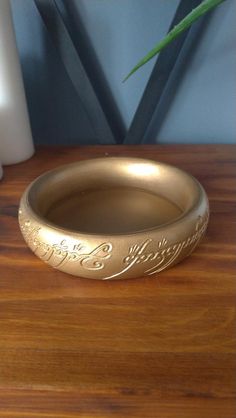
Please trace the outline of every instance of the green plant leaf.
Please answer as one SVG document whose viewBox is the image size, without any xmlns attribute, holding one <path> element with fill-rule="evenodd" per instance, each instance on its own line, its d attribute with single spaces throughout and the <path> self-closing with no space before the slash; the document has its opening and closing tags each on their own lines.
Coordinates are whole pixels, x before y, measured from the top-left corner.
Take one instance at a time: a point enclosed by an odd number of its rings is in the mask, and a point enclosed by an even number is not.
<svg viewBox="0 0 236 418">
<path fill-rule="evenodd" d="M 195 8 L 183 19 L 156 45 L 153 49 L 138 62 L 124 79 L 123 82 L 127 80 L 130 76 L 149 61 L 170 43 L 183 32 L 192 25 L 195 21 L 215 7 L 227 0 L 204 0 L 201 4 Z"/>
</svg>

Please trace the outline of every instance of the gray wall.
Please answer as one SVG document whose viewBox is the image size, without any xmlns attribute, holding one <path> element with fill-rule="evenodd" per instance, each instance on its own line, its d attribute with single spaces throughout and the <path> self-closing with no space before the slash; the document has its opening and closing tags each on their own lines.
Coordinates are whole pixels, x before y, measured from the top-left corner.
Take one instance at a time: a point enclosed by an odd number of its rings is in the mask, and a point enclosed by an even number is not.
<svg viewBox="0 0 236 418">
<path fill-rule="evenodd" d="M 33 0 L 13 0 L 11 2 L 19 52 L 23 70 L 23 74 L 34 142 L 44 144 L 75 144 L 78 142 L 84 144 L 96 142 L 87 117 L 83 110 L 72 85 L 49 37 Z"/>
<path fill-rule="evenodd" d="M 231 143 L 235 142 L 236 136 L 236 35 L 235 19 L 236 15 L 236 1 L 229 0 L 214 11 L 197 45 L 195 51 L 187 62 L 187 66 L 178 86 L 176 93 L 158 133 L 157 140 L 162 143 Z M 155 137 L 157 125 L 154 120 L 153 126 L 148 134 L 149 138 Z M 156 123 L 159 118 L 156 116 Z"/>
<path fill-rule="evenodd" d="M 178 82 L 171 92 L 171 104 L 163 114 L 157 113 L 143 142 L 181 143 L 218 142 L 235 142 L 236 124 L 235 112 L 236 107 L 235 72 L 236 64 L 235 43 L 236 27 L 234 23 L 236 12 L 236 0 L 228 0 L 216 10 L 210 19 L 196 46 L 195 53 L 191 55 Z M 153 66 L 153 61 L 138 72 L 123 85 L 122 79 L 139 59 L 165 34 L 179 1 L 147 0 L 70 0 L 83 23 L 108 86 L 119 109 L 125 128 L 129 126 Z M 18 44 L 22 65 L 34 138 L 37 143 L 95 143 L 94 135 L 70 81 L 43 25 L 33 0 L 11 0 Z"/>
</svg>

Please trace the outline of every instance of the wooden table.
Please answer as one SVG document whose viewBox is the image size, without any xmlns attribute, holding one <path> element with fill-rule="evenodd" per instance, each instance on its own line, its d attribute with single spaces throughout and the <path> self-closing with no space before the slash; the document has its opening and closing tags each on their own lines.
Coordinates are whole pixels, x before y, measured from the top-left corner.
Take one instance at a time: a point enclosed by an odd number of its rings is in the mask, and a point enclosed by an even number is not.
<svg viewBox="0 0 236 418">
<path fill-rule="evenodd" d="M 124 417 L 143 418 L 232 418 L 236 416 L 235 393 L 236 386 L 235 361 L 235 297 L 236 291 L 235 258 L 235 196 L 236 146 L 224 145 L 188 146 L 102 146 L 67 148 L 39 148 L 32 160 L 4 169 L 4 178 L 0 183 L 0 409 L 0 417 L 7 418 L 89 418 Z M 18 229 L 17 214 L 19 199 L 28 183 L 43 172 L 64 163 L 103 155 L 112 155 L 142 156 L 173 164 L 190 172 L 201 181 L 210 198 L 211 216 L 207 235 L 193 255 L 178 265 L 153 277 L 113 282 L 102 282 L 75 278 L 49 267 L 32 254 L 25 244 Z"/>
</svg>

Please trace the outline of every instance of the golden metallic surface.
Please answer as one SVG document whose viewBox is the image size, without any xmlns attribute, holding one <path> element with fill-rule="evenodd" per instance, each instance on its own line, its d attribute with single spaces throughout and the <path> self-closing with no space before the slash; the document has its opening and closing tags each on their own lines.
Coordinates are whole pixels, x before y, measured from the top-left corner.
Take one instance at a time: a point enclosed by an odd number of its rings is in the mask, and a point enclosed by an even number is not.
<svg viewBox="0 0 236 418">
<path fill-rule="evenodd" d="M 103 280 L 133 278 L 145 275 L 152 275 L 179 262 L 193 251 L 205 232 L 209 218 L 208 199 L 202 187 L 196 179 L 176 167 L 144 159 L 111 157 L 88 160 L 63 166 L 44 174 L 31 183 L 22 196 L 19 211 L 19 224 L 26 243 L 37 256 L 55 268 L 77 276 Z"/>
</svg>

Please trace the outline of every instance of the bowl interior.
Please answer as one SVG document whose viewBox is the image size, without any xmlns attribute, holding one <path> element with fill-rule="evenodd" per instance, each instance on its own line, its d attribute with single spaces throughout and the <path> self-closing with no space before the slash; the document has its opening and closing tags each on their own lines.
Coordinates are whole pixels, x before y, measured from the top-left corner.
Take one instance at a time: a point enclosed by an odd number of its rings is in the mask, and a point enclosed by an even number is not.
<svg viewBox="0 0 236 418">
<path fill-rule="evenodd" d="M 178 218 L 182 213 L 181 209 L 175 204 L 163 197 L 147 191 L 136 188 L 126 187 L 112 187 L 114 188 L 99 189 L 80 191 L 56 202 L 50 207 L 46 215 L 49 221 L 62 227 L 85 233 L 110 234 L 132 233 L 156 227 L 168 223 L 174 219 Z"/>
<path fill-rule="evenodd" d="M 126 234 L 144 231 L 149 229 L 156 228 L 174 221 L 180 217 L 193 206 L 198 198 L 197 185 L 193 178 L 177 168 L 146 160 L 122 158 L 110 158 L 108 159 L 98 159 L 85 161 L 62 167 L 45 174 L 35 181 L 29 192 L 29 203 L 34 211 L 47 222 L 76 232 L 98 234 Z"/>
</svg>

